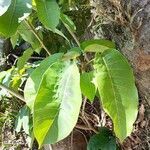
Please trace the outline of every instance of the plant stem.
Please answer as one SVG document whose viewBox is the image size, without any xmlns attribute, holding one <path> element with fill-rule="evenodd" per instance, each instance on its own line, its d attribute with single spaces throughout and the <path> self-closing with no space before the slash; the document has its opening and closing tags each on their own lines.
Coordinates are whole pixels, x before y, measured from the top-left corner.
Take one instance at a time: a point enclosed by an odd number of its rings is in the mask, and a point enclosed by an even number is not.
<svg viewBox="0 0 150 150">
<path fill-rule="evenodd" d="M 97 134 L 99 132 L 94 129 L 95 128 L 90 128 L 82 125 L 76 125 L 75 127 L 82 130 L 90 130 Z"/>
<path fill-rule="evenodd" d="M 76 43 L 77 43 L 78 47 L 80 47 L 80 43 L 76 36 L 69 28 L 63 21 L 62 22 L 70 34 L 73 38 Z"/>
<path fill-rule="evenodd" d="M 25 23 L 30 27 L 32 32 L 38 40 L 40 43 L 42 47 L 47 53 L 48 55 L 52 55 L 51 54 L 44 44 L 41 38 L 38 34 L 34 27 L 29 21 L 25 19 Z"/>
<path fill-rule="evenodd" d="M 18 93 L 17 93 L 13 90 L 6 86 L 0 83 L 0 88 L 6 90 L 8 92 L 12 95 L 16 97 L 22 101 L 26 103 L 25 98 L 24 100 L 23 96 Z"/>
</svg>

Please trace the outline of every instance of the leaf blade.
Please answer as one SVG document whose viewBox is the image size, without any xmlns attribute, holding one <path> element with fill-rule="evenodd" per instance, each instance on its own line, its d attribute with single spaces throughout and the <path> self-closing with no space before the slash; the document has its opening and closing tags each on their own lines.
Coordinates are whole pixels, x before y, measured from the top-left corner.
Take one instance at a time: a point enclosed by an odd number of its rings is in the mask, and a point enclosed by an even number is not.
<svg viewBox="0 0 150 150">
<path fill-rule="evenodd" d="M 15 34 L 16 31 L 19 25 L 19 19 L 23 17 L 24 17 L 25 13 L 27 15 L 28 13 L 28 16 L 31 12 L 31 8 L 28 6 L 31 5 L 31 1 L 29 0 L 23 0 L 25 1 L 17 0 L 13 0 L 10 6 L 7 11 L 4 15 L 0 16 L 0 32 L 3 36 L 8 37 L 9 37 Z"/>
<path fill-rule="evenodd" d="M 59 24 L 60 12 L 59 7 L 56 1 L 54 0 L 48 1 L 50 0 L 35 0 L 36 5 L 38 14 L 38 16 L 40 20 L 45 26 L 46 27 L 52 30 L 53 31 L 55 31 L 56 26 Z"/>
<path fill-rule="evenodd" d="M 82 101 L 80 87 L 80 77 L 78 69 L 75 63 L 71 64 L 67 64 L 63 70 L 61 79 L 59 79 L 59 83 L 56 95 L 54 97 L 54 94 L 52 90 L 53 86 L 52 81 L 56 84 L 56 78 L 52 80 L 49 83 L 49 90 L 46 90 L 46 88 L 41 86 L 39 90 L 39 95 L 37 95 L 34 108 L 34 132 L 35 136 L 37 139 L 40 146 L 43 144 L 51 144 L 59 141 L 69 135 L 75 125 L 77 121 Z M 62 62 L 58 64 L 56 62 L 57 68 L 56 66 L 50 67 L 48 71 L 43 78 L 43 86 L 46 84 L 44 80 L 44 78 L 48 80 L 48 81 L 59 74 L 60 69 L 62 66 Z M 44 92 L 45 92 L 43 96 L 44 96 L 45 101 L 42 102 L 42 98 L 39 96 Z M 76 76 L 73 75 L 76 73 Z M 47 93 L 49 93 L 48 95 L 47 97 Z M 65 121 L 65 125 L 63 125 L 64 123 Z"/>
<path fill-rule="evenodd" d="M 100 150 L 98 149 L 103 150 L 116 150 L 117 146 L 116 145 L 116 141 L 115 137 L 114 137 L 109 129 L 104 127 L 101 127 L 98 134 L 96 134 L 91 137 L 87 146 L 87 150 Z"/>
<path fill-rule="evenodd" d="M 28 107 L 32 109 L 33 109 L 33 106 L 35 98 L 37 94 L 38 89 L 40 85 L 42 77 L 44 73 L 49 67 L 50 66 L 55 62 L 61 58 L 63 54 L 61 53 L 57 53 L 55 54 L 50 56 L 41 62 L 40 66 L 34 70 L 28 79 L 25 86 L 24 91 L 24 96 Z"/>
<path fill-rule="evenodd" d="M 81 43 L 81 48 L 86 52 L 100 52 L 101 53 L 106 50 L 111 48 L 115 48 L 115 43 L 112 42 L 108 40 L 100 39 L 96 39 L 92 40 L 88 40 Z"/>
<path fill-rule="evenodd" d="M 92 84 L 92 81 L 94 77 L 93 72 L 87 72 L 89 73 L 86 72 L 82 74 L 81 77 L 80 83 L 81 89 L 81 90 L 83 94 L 84 95 L 92 102 L 93 102 L 96 92 L 96 88 L 94 84 L 93 82 Z"/>
<path fill-rule="evenodd" d="M 138 95 L 136 87 L 132 70 L 127 61 L 117 50 L 107 50 L 101 55 L 98 54 L 95 61 L 95 70 L 96 68 L 95 78 L 97 82 L 98 89 L 101 97 L 102 104 L 104 108 L 104 109 L 112 119 L 114 124 L 114 130 L 118 138 L 122 141 L 131 133 L 133 128 L 133 124 L 136 119 L 138 110 Z"/>
<path fill-rule="evenodd" d="M 11 0 L 1 0 L 0 3 L 0 16 L 2 16 L 7 10 L 11 3 Z"/>
</svg>

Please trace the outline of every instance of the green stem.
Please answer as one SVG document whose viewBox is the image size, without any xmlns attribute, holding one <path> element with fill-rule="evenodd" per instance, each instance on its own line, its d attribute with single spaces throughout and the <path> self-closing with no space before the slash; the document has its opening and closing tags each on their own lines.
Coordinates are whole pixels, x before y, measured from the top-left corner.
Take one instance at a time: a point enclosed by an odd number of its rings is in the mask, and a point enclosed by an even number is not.
<svg viewBox="0 0 150 150">
<path fill-rule="evenodd" d="M 12 95 L 16 97 L 22 101 L 26 103 L 25 98 L 24 100 L 23 96 L 18 93 L 17 93 L 13 90 L 6 86 L 0 83 L 0 88 L 6 90 L 8 92 Z"/>
<path fill-rule="evenodd" d="M 38 34 L 33 25 L 27 20 L 25 20 L 25 23 L 30 27 L 32 32 L 38 40 L 40 43 L 42 47 L 47 53 L 48 55 L 52 55 L 51 54 L 46 47 L 43 42 L 41 38 Z"/>
<path fill-rule="evenodd" d="M 77 43 L 78 47 L 80 47 L 80 43 L 75 34 L 74 35 L 74 31 L 73 33 L 66 24 L 62 21 L 62 22 L 70 34 L 73 38 L 76 43 Z"/>
</svg>

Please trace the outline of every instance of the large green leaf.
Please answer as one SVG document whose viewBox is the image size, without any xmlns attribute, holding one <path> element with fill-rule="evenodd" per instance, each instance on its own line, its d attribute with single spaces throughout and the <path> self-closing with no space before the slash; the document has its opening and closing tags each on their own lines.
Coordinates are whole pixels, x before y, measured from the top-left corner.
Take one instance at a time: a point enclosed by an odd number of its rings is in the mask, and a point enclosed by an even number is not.
<svg viewBox="0 0 150 150">
<path fill-rule="evenodd" d="M 1 0 L 0 3 L 0 16 L 4 14 L 7 10 L 11 3 L 11 0 Z"/>
<path fill-rule="evenodd" d="M 94 135 L 91 137 L 87 146 L 87 150 L 116 150 L 117 148 L 116 144 L 116 140 L 112 133 L 108 128 L 102 127 L 101 127 L 98 134 Z"/>
<path fill-rule="evenodd" d="M 34 116 L 33 114 L 34 122 L 34 133 L 40 147 L 41 147 L 42 144 L 50 144 L 55 143 L 63 139 L 69 135 L 77 122 L 80 109 L 82 101 L 80 86 L 80 76 L 79 71 L 77 65 L 73 62 L 65 62 L 65 63 L 60 61 L 55 63 L 47 69 L 42 78 L 42 79 L 34 105 Z"/>
<path fill-rule="evenodd" d="M 16 32 L 17 28 L 19 25 L 19 21 L 20 21 L 27 16 L 30 12 L 31 14 L 31 0 L 12 0 L 11 4 L 6 13 L 1 16 L 0 17 L 0 32 L 3 36 L 8 37 L 12 36 Z"/>
<path fill-rule="evenodd" d="M 82 74 L 81 77 L 80 82 L 81 90 L 84 96 L 85 96 L 92 102 L 93 101 L 96 94 L 96 88 L 93 82 L 92 82 L 94 77 L 93 72 L 87 72 L 89 73 L 86 72 Z"/>
<path fill-rule="evenodd" d="M 95 39 L 93 40 L 88 40 L 81 43 L 81 48 L 86 52 L 102 52 L 106 50 L 111 48 L 115 48 L 115 43 L 112 42 L 112 41 L 101 39 Z"/>
<path fill-rule="evenodd" d="M 24 96 L 28 106 L 32 109 L 33 108 L 33 104 L 37 94 L 38 89 L 40 85 L 42 77 L 46 70 L 55 62 L 62 57 L 63 54 L 59 53 L 57 54 L 55 54 L 50 56 L 41 62 L 40 66 L 33 71 L 31 75 L 28 79 L 25 86 L 24 92 Z"/>
<path fill-rule="evenodd" d="M 50 30 L 55 31 L 56 26 L 59 24 L 60 12 L 59 6 L 58 5 L 56 1 L 57 0 L 35 0 L 36 5 L 37 9 L 38 16 L 40 20 L 45 26 L 46 27 L 49 29 L 52 29 Z"/>
<path fill-rule="evenodd" d="M 116 134 L 117 137 L 122 141 L 128 136 L 131 134 L 133 128 L 133 124 L 135 121 L 137 116 L 138 110 L 138 95 L 137 90 L 135 84 L 134 76 L 131 68 L 124 56 L 119 53 L 119 51 L 115 50 L 111 49 L 113 50 L 108 50 L 106 51 L 102 54 L 97 54 L 96 56 L 94 68 L 95 68 L 95 84 L 97 84 L 101 99 L 104 109 L 112 119 L 114 124 L 114 130 Z"/>
</svg>

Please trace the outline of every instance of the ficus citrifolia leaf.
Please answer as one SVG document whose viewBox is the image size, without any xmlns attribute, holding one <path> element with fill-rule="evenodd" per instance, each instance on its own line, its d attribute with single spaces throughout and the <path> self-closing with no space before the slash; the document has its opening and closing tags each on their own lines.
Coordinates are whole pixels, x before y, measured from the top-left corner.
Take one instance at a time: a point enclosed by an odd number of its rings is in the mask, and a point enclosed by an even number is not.
<svg viewBox="0 0 150 150">
<path fill-rule="evenodd" d="M 115 47 L 115 43 L 111 41 L 102 39 L 95 39 L 93 40 L 88 40 L 81 43 L 81 48 L 86 52 L 94 52 L 99 53 L 100 52 L 101 53 L 108 49 L 116 48 Z"/>
<path fill-rule="evenodd" d="M 94 135 L 91 137 L 87 146 L 87 150 L 117 150 L 116 142 L 116 138 L 114 137 L 112 133 L 108 128 L 102 127 L 99 129 L 99 133 Z"/>
<path fill-rule="evenodd" d="M 40 86 L 37 93 L 34 104 L 34 111 L 33 115 L 34 125 L 34 134 L 38 142 L 40 147 L 44 144 L 50 144 L 55 143 L 63 139 L 69 135 L 75 126 L 77 122 L 80 109 L 82 101 L 80 86 L 80 76 L 78 68 L 75 62 L 70 61 L 66 62 L 58 61 L 49 67 L 46 71 L 42 77 L 41 81 Z"/>
<path fill-rule="evenodd" d="M 24 21 L 22 21 L 18 28 L 17 32 L 18 32 L 23 39 L 27 42 L 31 44 L 31 46 L 35 52 L 40 53 L 41 47 L 41 45 L 39 41 L 35 36 L 32 31 L 31 27 L 27 25 L 28 24 Z M 41 40 L 42 39 L 43 39 L 41 32 L 36 31 L 38 32 L 37 33 Z"/>
<path fill-rule="evenodd" d="M 35 100 L 37 93 L 38 89 L 39 89 L 42 77 L 45 71 L 55 62 L 62 58 L 63 54 L 61 53 L 57 53 L 55 54 L 50 56 L 41 62 L 40 66 L 33 71 L 30 76 L 27 80 L 24 90 L 24 96 L 27 104 L 32 110 L 33 108 L 34 100 Z"/>
<path fill-rule="evenodd" d="M 0 16 L 2 16 L 7 10 L 11 3 L 11 0 L 1 0 L 0 3 Z"/>
<path fill-rule="evenodd" d="M 33 53 L 33 49 L 31 48 L 30 48 L 26 50 L 25 51 L 22 56 L 18 58 L 17 66 L 18 70 L 20 70 L 24 68 L 24 66 Z"/>
<path fill-rule="evenodd" d="M 93 82 L 93 78 L 94 78 L 93 72 L 85 72 L 81 74 L 80 82 L 81 90 L 84 96 L 86 96 L 92 103 L 96 94 L 97 89 Z"/>
<path fill-rule="evenodd" d="M 98 90 L 100 94 L 102 105 L 107 114 L 110 116 L 113 122 L 114 126 L 114 131 L 116 135 L 120 140 L 122 142 L 125 138 L 131 134 L 133 128 L 133 124 L 135 121 L 137 116 L 138 110 L 138 95 L 133 73 L 132 69 L 124 56 L 118 51 L 114 49 L 110 49 L 112 50 L 106 50 L 104 53 L 100 54 L 96 54 L 95 63 L 94 61 L 95 75 L 95 83 L 98 88 Z"/>
<path fill-rule="evenodd" d="M 68 26 L 66 27 L 70 29 L 68 30 L 72 30 L 70 31 L 74 32 L 76 31 L 76 27 L 74 23 L 69 16 L 65 15 L 66 14 L 61 13 L 60 17 L 62 22 L 66 25 L 64 26 Z"/>
<path fill-rule="evenodd" d="M 31 1 L 29 0 L 12 0 L 11 4 L 6 12 L 7 13 L 5 13 L 1 16 L 0 17 L 0 34 L 1 34 L 6 37 L 10 37 L 10 36 L 14 35 L 21 21 L 30 14 L 32 10 L 31 8 L 32 4 L 31 6 Z"/>
<path fill-rule="evenodd" d="M 53 31 L 55 31 L 56 27 L 59 23 L 60 14 L 60 10 L 58 5 L 56 1 L 57 0 L 34 0 L 36 5 L 38 17 L 39 19 L 45 27 L 52 30 Z"/>
<path fill-rule="evenodd" d="M 30 109 L 26 106 L 25 106 L 21 108 L 17 116 L 15 123 L 15 128 L 16 132 L 20 132 L 22 127 L 24 128 L 22 129 L 26 132 L 25 133 L 29 135 L 30 134 L 29 131 L 30 133 L 29 125 L 30 111 Z"/>
<path fill-rule="evenodd" d="M 73 47 L 75 48 L 71 48 L 63 57 L 63 60 L 66 60 L 75 59 L 81 55 L 81 48 L 77 47 Z"/>
</svg>

